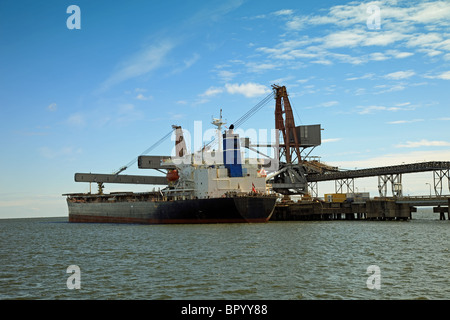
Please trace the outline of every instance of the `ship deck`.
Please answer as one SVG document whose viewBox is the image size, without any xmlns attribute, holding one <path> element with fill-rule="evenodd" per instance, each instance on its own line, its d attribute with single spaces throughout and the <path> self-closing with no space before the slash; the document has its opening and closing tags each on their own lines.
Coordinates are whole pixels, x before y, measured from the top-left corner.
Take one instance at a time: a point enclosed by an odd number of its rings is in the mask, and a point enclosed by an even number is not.
<svg viewBox="0 0 450 320">
<path fill-rule="evenodd" d="M 66 196 L 68 202 L 74 202 L 87 203 L 94 202 L 99 203 L 103 202 L 107 203 L 116 202 L 136 202 L 140 201 L 159 202 L 165 202 L 175 200 L 188 200 L 192 198 L 188 197 L 180 197 L 166 196 L 159 192 L 112 192 L 108 194 L 73 193 L 63 194 L 63 196 Z M 249 193 L 239 193 L 233 192 L 224 195 L 223 197 L 227 198 L 232 197 L 277 197 L 273 194 Z"/>
</svg>

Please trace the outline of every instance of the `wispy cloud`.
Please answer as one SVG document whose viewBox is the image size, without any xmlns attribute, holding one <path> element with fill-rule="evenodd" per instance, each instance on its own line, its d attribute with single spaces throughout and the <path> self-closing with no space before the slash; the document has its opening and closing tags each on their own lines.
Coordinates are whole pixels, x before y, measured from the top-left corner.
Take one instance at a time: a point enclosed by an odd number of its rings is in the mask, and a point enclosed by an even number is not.
<svg viewBox="0 0 450 320">
<path fill-rule="evenodd" d="M 439 74 L 431 76 L 433 75 L 427 75 L 424 77 L 428 78 L 433 79 L 450 80 L 450 71 L 446 71 Z"/>
<path fill-rule="evenodd" d="M 169 115 L 171 120 L 179 120 L 185 118 L 186 116 L 185 114 L 179 113 L 170 112 L 168 113 Z"/>
<path fill-rule="evenodd" d="M 55 103 L 51 103 L 51 104 L 47 106 L 47 110 L 53 112 L 57 110 L 57 104 Z"/>
<path fill-rule="evenodd" d="M 444 59 L 450 59 L 450 41 L 443 32 L 447 32 L 450 25 L 450 2 L 444 1 L 402 2 L 387 0 L 360 2 L 353 1 L 346 4 L 339 4 L 323 10 L 321 14 L 303 14 L 288 8 L 275 12 L 277 18 L 284 22 L 286 31 L 291 35 L 289 41 L 283 40 L 271 47 L 258 47 L 257 51 L 267 54 L 270 58 L 288 62 L 295 60 L 300 60 L 307 63 L 330 65 L 337 63 L 363 64 L 372 61 L 383 61 L 391 59 L 404 59 L 417 54 L 423 54 L 430 58 L 442 57 Z M 368 30 L 366 23 L 368 18 L 367 9 L 369 5 L 377 5 L 381 10 L 381 27 L 379 31 Z M 333 28 L 324 28 L 323 33 L 316 36 L 305 36 L 304 30 L 332 24 Z M 377 48 L 377 52 L 367 53 L 360 49 L 364 47 Z M 299 30 L 304 34 L 299 37 Z"/>
<path fill-rule="evenodd" d="M 395 104 L 395 106 L 400 107 L 404 107 L 412 104 L 409 102 L 401 102 L 403 103 L 399 103 Z"/>
<path fill-rule="evenodd" d="M 281 16 L 288 16 L 293 14 L 294 12 L 293 10 L 289 9 L 281 9 L 283 10 L 279 10 L 273 13 L 274 15 Z"/>
<path fill-rule="evenodd" d="M 225 87 L 228 93 L 233 94 L 241 94 L 249 98 L 259 96 L 266 94 L 270 92 L 270 89 L 266 86 L 260 84 L 254 83 L 248 83 L 238 84 L 234 83 L 236 84 L 226 84 Z"/>
<path fill-rule="evenodd" d="M 373 73 L 367 73 L 363 75 L 358 77 L 358 76 L 347 78 L 346 80 L 350 81 L 359 80 L 367 79 L 369 80 L 374 78 L 375 74 Z"/>
<path fill-rule="evenodd" d="M 185 21 L 186 26 L 194 24 L 202 24 L 206 21 L 217 21 L 223 18 L 227 14 L 232 11 L 240 7 L 246 0 L 230 0 L 228 1 L 219 1 L 220 4 L 218 6 L 218 2 L 213 1 L 209 2 L 205 2 L 206 6 L 201 10 L 195 14 Z"/>
<path fill-rule="evenodd" d="M 206 23 L 216 22 L 220 20 L 229 13 L 239 8 L 246 0 L 229 0 L 218 3 L 214 2 L 202 4 L 201 9 L 184 20 L 168 27 L 167 30 L 161 31 L 159 37 L 154 35 L 155 41 L 145 46 L 140 50 L 118 64 L 112 73 L 101 85 L 97 92 L 103 92 L 118 84 L 128 80 L 147 75 L 156 70 L 166 65 L 169 61 L 168 56 L 172 52 L 183 42 L 192 37 L 193 30 L 199 31 L 194 28 L 205 28 Z M 190 56 L 179 63 L 171 64 L 171 71 L 167 74 L 176 74 L 192 67 L 200 58 L 200 54 L 193 52 Z M 191 30 L 190 34 L 187 30 Z"/>
<path fill-rule="evenodd" d="M 114 123 L 120 124 L 122 125 L 126 125 L 142 119 L 144 118 L 144 115 L 142 111 L 137 108 L 134 104 L 129 103 L 126 103 L 118 105 L 117 109 L 116 114 L 113 119 L 114 119 Z"/>
<path fill-rule="evenodd" d="M 339 104 L 339 102 L 334 100 L 333 101 L 329 101 L 321 103 L 314 107 L 306 107 L 305 109 L 322 108 L 330 108 Z"/>
<path fill-rule="evenodd" d="M 336 105 L 340 103 L 337 101 L 327 101 L 329 102 L 325 102 L 321 104 L 320 105 L 320 106 L 325 107 L 331 107 Z"/>
<path fill-rule="evenodd" d="M 196 100 L 191 104 L 195 106 L 207 103 L 210 101 L 209 97 L 213 97 L 223 93 L 227 93 L 232 95 L 237 94 L 243 95 L 248 98 L 257 97 L 270 92 L 269 88 L 263 85 L 255 83 L 250 82 L 241 84 L 235 83 L 227 83 L 222 87 L 214 86 L 210 87 L 206 90 L 198 95 Z M 184 100 L 183 103 L 187 103 Z"/>
<path fill-rule="evenodd" d="M 322 15 L 292 15 L 288 21 L 287 26 L 291 28 L 302 28 L 306 26 L 299 23 L 295 24 L 289 24 L 292 20 L 308 22 L 310 24 L 317 25 L 332 24 L 341 27 L 346 27 L 361 23 L 365 23 L 368 17 L 367 8 L 371 5 L 376 5 L 381 8 L 382 20 L 382 24 L 386 24 L 390 27 L 395 26 L 401 29 L 411 28 L 411 24 L 432 24 L 444 28 L 450 25 L 448 18 L 450 14 L 450 6 L 448 2 L 440 0 L 437 1 L 409 2 L 413 5 L 407 6 L 403 5 L 399 6 L 397 1 L 387 0 L 378 0 L 380 1 L 358 2 L 351 2 L 347 4 L 333 6 L 326 12 Z"/>
<path fill-rule="evenodd" d="M 85 126 L 86 125 L 86 121 L 84 115 L 80 113 L 74 113 L 76 114 L 71 114 L 67 120 L 67 123 L 72 126 L 79 127 Z"/>
<path fill-rule="evenodd" d="M 409 70 L 405 71 L 399 71 L 391 73 L 385 75 L 384 78 L 391 80 L 395 80 L 406 79 L 411 77 L 416 74 L 415 73 L 413 70 Z"/>
<path fill-rule="evenodd" d="M 370 114 L 374 113 L 378 111 L 387 111 L 391 112 L 404 111 L 413 110 L 416 108 L 413 106 L 406 106 L 402 107 L 398 106 L 390 106 L 392 107 L 382 106 L 373 105 L 369 106 L 359 106 L 355 109 L 359 110 L 358 113 L 362 115 L 366 114 Z"/>
<path fill-rule="evenodd" d="M 224 90 L 223 88 L 219 87 L 210 87 L 203 93 L 199 96 L 206 97 L 214 96 L 223 92 Z"/>
<path fill-rule="evenodd" d="M 145 75 L 159 68 L 164 64 L 166 56 L 175 48 L 176 44 L 174 41 L 169 40 L 165 40 L 158 43 L 150 45 L 141 50 L 120 64 L 109 78 L 105 80 L 101 86 L 100 91 L 104 91 L 109 89 L 113 86 L 125 81 L 141 76 Z"/>
<path fill-rule="evenodd" d="M 431 141 L 424 139 L 423 139 L 419 141 L 408 141 L 405 143 L 396 145 L 397 148 L 409 148 L 428 147 L 446 147 L 450 146 L 450 142 L 444 141 Z"/>
<path fill-rule="evenodd" d="M 239 74 L 238 72 L 234 72 L 227 70 L 216 70 L 217 74 L 217 78 L 218 77 L 220 81 L 227 82 L 231 81 L 232 80 Z"/>
<path fill-rule="evenodd" d="M 190 58 L 183 60 L 181 66 L 177 66 L 172 72 L 172 74 L 175 74 L 180 73 L 188 69 L 192 66 L 200 59 L 200 55 L 196 53 L 194 53 Z"/>
<path fill-rule="evenodd" d="M 246 64 L 246 66 L 249 72 L 258 73 L 263 72 L 274 69 L 278 66 L 277 65 L 273 63 L 262 63 L 250 62 Z"/>
<path fill-rule="evenodd" d="M 72 157 L 78 154 L 82 154 L 82 149 L 71 146 L 69 146 L 58 148 L 51 148 L 46 146 L 38 149 L 39 152 L 41 156 L 48 159 L 52 159 L 62 157 Z"/>
<path fill-rule="evenodd" d="M 154 98 L 150 95 L 146 96 L 144 94 L 140 93 L 135 97 L 135 99 L 143 101 L 151 100 Z"/>
<path fill-rule="evenodd" d="M 405 89 L 406 89 L 406 84 L 385 84 L 381 85 L 378 85 L 373 88 L 380 91 L 377 91 L 373 93 L 375 94 L 381 94 L 390 92 L 401 91 Z"/>
<path fill-rule="evenodd" d="M 415 119 L 411 120 L 401 120 L 386 122 L 389 124 L 394 124 L 392 125 L 401 124 L 405 124 L 410 123 L 421 122 L 425 120 L 423 119 Z"/>
<path fill-rule="evenodd" d="M 342 140 L 342 138 L 332 138 L 328 139 L 324 139 L 320 142 L 324 143 L 328 143 L 337 142 Z"/>
<path fill-rule="evenodd" d="M 401 59 L 409 57 L 413 55 L 414 55 L 414 53 L 405 51 L 392 50 L 388 50 L 384 53 L 390 55 L 395 58 L 397 59 Z"/>
</svg>

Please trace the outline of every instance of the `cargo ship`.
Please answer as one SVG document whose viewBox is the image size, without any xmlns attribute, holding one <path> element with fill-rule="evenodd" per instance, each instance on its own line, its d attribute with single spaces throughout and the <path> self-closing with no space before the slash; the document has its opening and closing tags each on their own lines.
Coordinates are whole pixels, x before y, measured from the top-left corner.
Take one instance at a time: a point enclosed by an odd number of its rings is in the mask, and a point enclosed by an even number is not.
<svg viewBox="0 0 450 320">
<path fill-rule="evenodd" d="M 175 133 L 175 157 L 139 156 L 139 168 L 150 168 L 167 171 L 166 176 L 132 176 L 120 174 L 123 170 L 111 175 L 105 174 L 79 173 L 75 174 L 75 181 L 97 183 L 99 187 L 99 193 L 76 193 L 64 194 L 67 198 L 69 222 L 129 223 L 150 224 L 236 223 L 257 223 L 266 222 L 270 219 L 275 207 L 277 196 L 266 183 L 266 174 L 263 163 L 244 158 L 240 150 L 241 142 L 238 134 L 233 133 L 233 124 L 222 133 L 223 120 L 221 114 L 219 119 L 213 119 L 213 124 L 217 126 L 218 150 L 209 151 L 205 148 L 193 154 L 188 155 L 181 127 L 173 126 Z M 103 183 L 138 183 L 167 185 L 163 189 L 149 192 L 112 192 L 108 194 L 103 194 Z"/>
</svg>

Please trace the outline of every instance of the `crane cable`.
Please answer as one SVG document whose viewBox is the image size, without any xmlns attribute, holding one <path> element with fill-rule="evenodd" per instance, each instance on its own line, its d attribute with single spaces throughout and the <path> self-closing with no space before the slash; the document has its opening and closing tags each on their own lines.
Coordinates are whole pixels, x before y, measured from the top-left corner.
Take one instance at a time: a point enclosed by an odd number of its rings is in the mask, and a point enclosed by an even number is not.
<svg viewBox="0 0 450 320">
<path fill-rule="evenodd" d="M 268 103 L 275 94 L 273 91 L 258 103 L 255 106 L 234 122 L 232 123 L 235 129 L 236 128 L 242 125 L 243 123 L 249 119 L 257 112 Z M 211 141 L 206 144 L 205 143 L 205 148 L 211 145 L 215 140 L 215 138 L 214 137 Z"/>
<path fill-rule="evenodd" d="M 159 145 L 165 140 L 172 135 L 173 131 L 172 129 L 170 132 L 169 132 L 163 137 L 151 146 L 141 153 L 141 155 L 144 155 L 148 153 L 158 146 Z M 117 175 L 132 165 L 137 162 L 138 158 L 139 157 L 135 157 L 134 159 L 124 166 L 115 172 L 113 173 L 116 175 Z"/>
<path fill-rule="evenodd" d="M 233 123 L 234 127 L 236 128 L 241 125 L 250 118 L 258 111 L 269 102 L 272 97 L 273 99 L 273 97 L 275 93 L 273 91 L 268 95 L 251 109 L 240 118 L 234 122 Z"/>
</svg>

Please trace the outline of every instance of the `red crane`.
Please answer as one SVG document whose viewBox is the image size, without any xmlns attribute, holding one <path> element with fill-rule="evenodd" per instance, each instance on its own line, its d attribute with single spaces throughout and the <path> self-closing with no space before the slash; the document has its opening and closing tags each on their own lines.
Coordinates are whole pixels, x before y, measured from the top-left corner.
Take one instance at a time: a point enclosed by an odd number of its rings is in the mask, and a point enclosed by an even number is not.
<svg viewBox="0 0 450 320">
<path fill-rule="evenodd" d="M 286 163 L 291 163 L 295 161 L 299 162 L 301 161 L 300 146 L 300 138 L 296 129 L 294 118 L 291 106 L 285 86 L 271 85 L 275 92 L 276 105 L 275 106 L 275 128 L 281 131 L 284 144 L 279 144 L 279 160 L 284 156 L 286 160 Z M 285 117 L 283 119 L 283 113 Z"/>
</svg>

